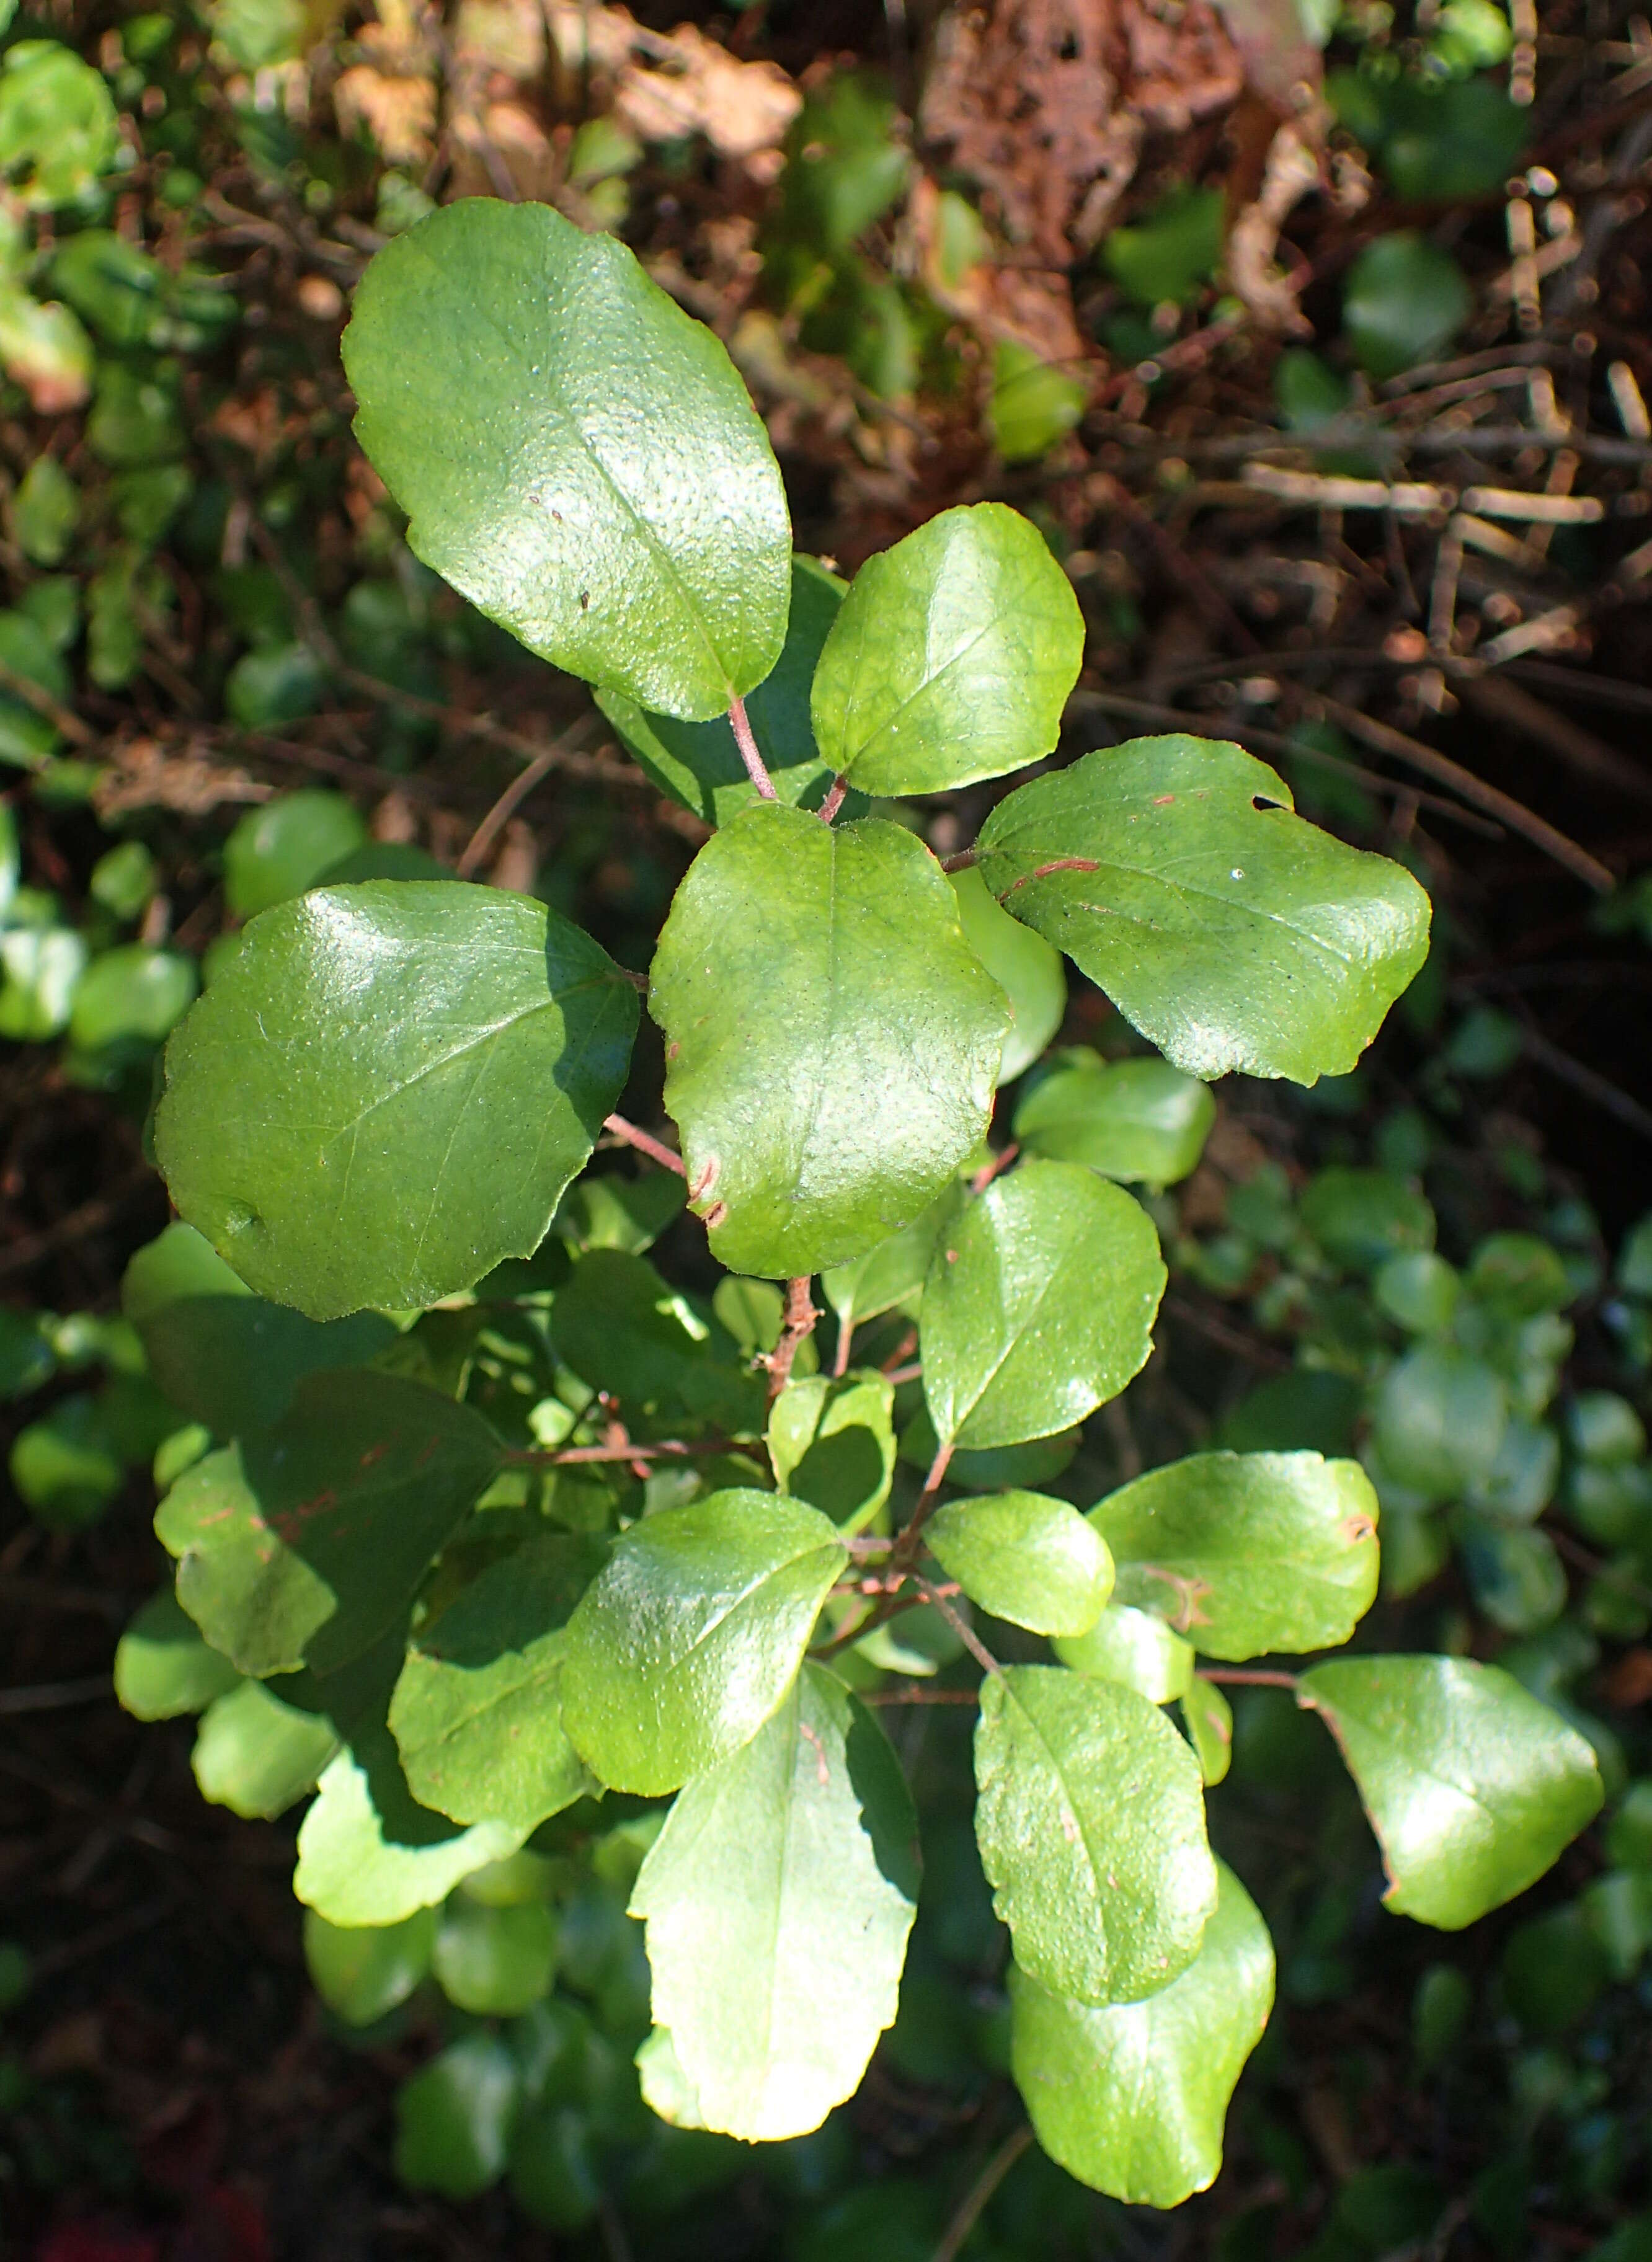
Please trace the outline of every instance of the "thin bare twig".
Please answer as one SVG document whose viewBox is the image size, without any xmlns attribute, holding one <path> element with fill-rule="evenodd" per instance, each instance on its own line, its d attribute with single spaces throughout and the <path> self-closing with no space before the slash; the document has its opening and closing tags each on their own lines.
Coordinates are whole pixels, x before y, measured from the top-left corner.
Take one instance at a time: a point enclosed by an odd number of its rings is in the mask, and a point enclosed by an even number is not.
<svg viewBox="0 0 1652 2262">
<path fill-rule="evenodd" d="M 1280 1670 L 1264 1668 L 1201 1667 L 1195 1669 L 1195 1677 L 1217 1684 L 1269 1686 L 1294 1690 L 1298 1687 L 1300 1676 Z"/>
<path fill-rule="evenodd" d="M 999 1675 L 1001 1668 L 976 1634 L 967 1620 L 954 1605 L 946 1590 L 930 1581 L 920 1579 L 914 1581 L 924 1599 L 935 1609 L 952 1629 L 973 1659 L 990 1675 Z"/>
<path fill-rule="evenodd" d="M 1034 2133 L 1030 2124 L 1023 2122 L 999 2147 L 958 2206 L 932 2257 L 932 2262 L 955 2262 L 981 2215 L 1007 2173 L 1031 2143 Z"/>
</svg>

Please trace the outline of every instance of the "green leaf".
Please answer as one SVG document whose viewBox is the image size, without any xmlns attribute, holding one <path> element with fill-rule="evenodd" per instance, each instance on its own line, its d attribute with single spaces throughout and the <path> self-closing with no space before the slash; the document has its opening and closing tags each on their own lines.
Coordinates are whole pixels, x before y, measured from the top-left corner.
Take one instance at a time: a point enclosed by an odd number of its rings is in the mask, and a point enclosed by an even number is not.
<svg viewBox="0 0 1652 2262">
<path fill-rule="evenodd" d="M 70 929 L 49 926 L 42 928 L 17 928 L 0 933 L 0 1037 L 14 1042 L 41 1042 L 60 1033 L 69 1020 L 74 992 L 85 968 L 88 950 L 81 935 Z"/>
<path fill-rule="evenodd" d="M 1110 1064 L 1093 1055 L 1078 1056 L 1039 1081 L 1021 1103 L 1014 1118 L 1014 1138 L 1028 1154 L 1085 1163 L 1115 1179 L 1143 1183 L 1157 1191 L 1187 1176 L 1196 1167 L 1216 1120 L 1216 1103 L 1206 1084 L 1154 1057 L 1134 1058 Z"/>
<path fill-rule="evenodd" d="M 307 1374 L 333 1367 L 363 1365 L 397 1340 L 394 1323 L 378 1313 L 364 1313 L 322 1324 L 255 1295 L 193 1228 L 176 1221 L 133 1257 L 122 1280 L 122 1312 L 138 1329 L 154 1380 L 172 1401 L 224 1438 L 268 1428 L 286 1411 L 297 1384 Z"/>
<path fill-rule="evenodd" d="M 629 1410 L 646 1408 L 667 1414 L 679 1409 L 736 1432 L 757 1430 L 763 1420 L 765 1394 L 761 1379 L 716 1358 L 710 1329 L 685 1299 L 641 1258 L 617 1250 L 594 1249 L 581 1257 L 552 1306 L 551 1336 L 557 1354 L 588 1383 L 617 1397 Z"/>
<path fill-rule="evenodd" d="M 1151 1221 L 1131 1196 L 1078 1164 L 1035 1161 L 994 1182 L 945 1235 L 932 1261 L 925 1291 L 921 1341 L 926 1401 L 939 1439 L 977 1450 L 1046 1437 L 1080 1421 L 1123 1388 L 1150 1356 L 1151 1325 L 1166 1279 Z"/>
<path fill-rule="evenodd" d="M 1376 1596 L 1378 1497 L 1358 1463 L 1309 1452 L 1241 1454 L 1225 1452 L 1195 1455 L 1149 1472 L 1100 1502 L 1089 1517 L 1118 1561 L 1118 1599 L 1160 1615 L 1206 1654 L 1237 1661 L 1275 1652 L 1300 1653 L 1345 1644 Z"/>
<path fill-rule="evenodd" d="M 511 2017 L 520 2013 L 548 1992 L 554 1970 L 558 1936 L 555 1917 L 542 1903 L 530 1902 L 499 1906 L 484 1905 L 457 1893 L 446 1905 L 434 1944 L 431 1968 L 446 1997 L 457 2008 L 477 2017 Z"/>
<path fill-rule="evenodd" d="M 979 838 L 980 868 L 990 890 L 1006 908 L 1068 953 L 1178 1069 L 1207 1079 L 1236 1070 L 1305 1083 L 1349 1071 L 1427 954 L 1429 900 L 1402 867 L 1347 846 L 1293 816 L 1290 790 L 1273 771 L 1233 746 L 1176 734 L 1100 751 L 1014 792 L 992 811 Z"/>
<path fill-rule="evenodd" d="M 133 943 L 103 952 L 95 958 L 76 987 L 69 1019 L 70 1041 L 81 1055 L 122 1051 L 146 1055 L 170 1032 L 195 998 L 199 986 L 197 962 L 186 955 Z"/>
<path fill-rule="evenodd" d="M 1184 1722 L 1200 1762 L 1201 1770 L 1207 1787 L 1214 1787 L 1226 1779 L 1231 1765 L 1234 1727 L 1231 1708 L 1220 1688 L 1208 1680 L 1194 1677 L 1180 1700 Z"/>
<path fill-rule="evenodd" d="M 1412 229 L 1385 234 L 1367 244 L 1350 266 L 1344 286 L 1343 315 L 1345 332 L 1357 364 L 1370 376 L 1382 381 L 1435 358 L 1451 345 L 1473 310 L 1473 295 L 1461 270 L 1451 255 Z"/>
<path fill-rule="evenodd" d="M 1384 1901 L 1391 1909 L 1443 1929 L 1458 1930 L 1519 1893 L 1543 1874 L 1602 1805 L 1603 1790 L 1594 1753 L 1581 1736 L 1500 1668 L 1445 1656 L 1347 1658 L 1317 1666 L 1301 1678 L 1298 1701 L 1322 1714 L 1338 1742 L 1379 1839 L 1389 1880 Z"/>
<path fill-rule="evenodd" d="M 986 1677 L 974 1749 L 977 1784 L 977 1834 L 997 1914 L 1010 1927 L 1017 1963 L 1046 1986 L 1088 2004 L 1133 2002 L 1166 1985 L 1192 1963 L 1216 1898 L 1216 1878 L 1206 1837 L 1200 1769 L 1189 1747 L 1162 1712 L 1131 1689 L 1053 1668 L 1027 1666 Z"/>
<path fill-rule="evenodd" d="M 1531 1633 L 1559 1618 L 1569 1600 L 1569 1581 L 1555 1545 L 1547 1532 L 1465 1514 L 1454 1521 L 1464 1573 L 1476 1609 L 1509 1633 Z"/>
<path fill-rule="evenodd" d="M 399 2088 L 395 2100 L 397 2128 L 393 2160 L 398 2177 L 413 2190 L 430 2190 L 455 2202 L 476 2198 L 502 2175 L 519 2106 L 519 2083 L 516 2059 L 505 2041 L 491 2033 L 479 2030 L 452 2043 Z"/>
<path fill-rule="evenodd" d="M 977 868 L 971 865 L 950 875 L 965 940 L 1009 1000 L 1013 1025 L 1006 1039 L 999 1074 L 1000 1084 L 1015 1079 L 1040 1055 L 1059 1029 L 1065 1012 L 1067 991 L 1061 955 L 1031 929 L 1005 913 L 988 891 Z"/>
<path fill-rule="evenodd" d="M 1053 1994 L 1016 1967 L 1010 1970 L 1013 2071 L 1041 2144 L 1055 2161 L 1081 2182 L 1125 2202 L 1168 2209 L 1209 2186 L 1221 2167 L 1223 2124 L 1238 2075 L 1266 2026 L 1274 1993 L 1274 1959 L 1267 1930 L 1255 1905 L 1230 1869 L 1218 1867 L 1219 1896 L 1196 1959 L 1165 1989 L 1139 2003 L 1097 2008 Z"/>
<path fill-rule="evenodd" d="M 1224 234 L 1223 198 L 1220 189 L 1184 186 L 1172 190 L 1139 225 L 1111 227 L 1101 244 L 1101 264 L 1129 297 L 1148 308 L 1167 302 L 1192 304 L 1222 257 Z"/>
<path fill-rule="evenodd" d="M 774 1277 L 803 1276 L 855 1258 L 913 1221 L 936 1199 L 985 1135 L 1008 1016 L 1005 999 L 963 939 L 953 895 L 930 853 L 904 828 L 879 819 L 834 829 L 800 811 L 765 803 L 739 815 L 702 849 L 673 903 L 651 969 L 650 1009 L 667 1038 L 665 1106 L 679 1125 L 692 1207 L 707 1220 L 712 1253 L 732 1271 Z"/>
<path fill-rule="evenodd" d="M 58 565 L 67 553 L 79 520 L 81 504 L 78 486 L 53 454 L 44 452 L 33 459 L 16 489 L 11 504 L 11 524 L 18 544 L 32 562 L 47 567 Z"/>
<path fill-rule="evenodd" d="M 783 488 L 764 429 L 721 344 L 646 277 L 631 253 L 609 235 L 587 235 L 545 205 L 470 198 L 436 212 L 379 252 L 361 283 L 343 349 L 361 443 L 410 519 L 408 540 L 416 555 L 546 660 L 668 716 L 706 720 L 764 681 L 782 652 L 789 602 L 790 539 Z"/>
<path fill-rule="evenodd" d="M 115 1696 L 125 1710 L 139 1719 L 152 1721 L 198 1712 L 238 1684 L 241 1676 L 229 1660 L 207 1645 L 168 1587 L 152 1595 L 129 1622 L 116 1647 L 113 1671 Z"/>
<path fill-rule="evenodd" d="M 1001 337 L 993 347 L 992 390 L 987 403 L 987 423 L 992 443 L 1005 463 L 1021 463 L 1043 455 L 1075 427 L 1084 414 L 1091 388 L 1083 378 L 1048 363 L 1017 340 Z"/>
<path fill-rule="evenodd" d="M 278 796 L 241 818 L 225 846 L 225 892 L 231 911 L 243 920 L 311 888 L 343 860 L 367 843 L 367 828 L 355 805 L 342 794 L 322 789 L 307 789 Z"/>
<path fill-rule="evenodd" d="M 1062 713 L 1082 661 L 1085 626 L 1071 585 L 1035 526 L 1004 504 L 985 503 L 946 510 L 862 566 L 826 639 L 813 681 L 811 704 L 816 738 L 826 762 L 868 793 L 887 796 L 938 791 L 1017 769 L 1055 749 Z"/>
<path fill-rule="evenodd" d="M 747 721 L 781 802 L 816 810 L 832 785 L 833 774 L 816 746 L 809 710 L 810 688 L 822 647 L 842 601 L 844 584 L 812 558 L 797 555 L 791 560 L 790 609 L 784 645 L 772 671 L 746 699 Z M 602 689 L 595 701 L 633 757 L 660 788 L 716 830 L 758 797 L 725 714 L 701 723 L 648 713 L 618 691 Z M 846 818 L 863 815 L 869 806 L 865 795 L 855 794 L 842 803 Z"/>
<path fill-rule="evenodd" d="M 289 1412 L 268 1434 L 213 1453 L 184 1473 L 160 1507 L 155 1528 L 178 1562 L 177 1598 L 210 1640 L 245 1673 L 263 1676 L 308 1665 L 329 1672 L 367 1651 L 398 1622 L 428 1567 L 499 1467 L 500 1447 L 489 1426 L 472 1410 L 398 1376 L 351 1370 L 309 1375 L 297 1387 Z"/>
<path fill-rule="evenodd" d="M 849 1329 L 903 1303 L 921 1291 L 938 1239 L 964 1206 L 964 1186 L 955 1178 L 934 1204 L 914 1221 L 850 1263 L 825 1271 L 821 1286 L 841 1328 Z"/>
<path fill-rule="evenodd" d="M 1160 1617 L 1130 1604 L 1115 1603 L 1104 1610 L 1092 1627 L 1078 1636 L 1061 1639 L 1054 1646 L 1060 1663 L 1084 1676 L 1127 1687 L 1157 1706 L 1187 1696 L 1194 1684 L 1194 1652 L 1190 1643 L 1171 1630 Z"/>
<path fill-rule="evenodd" d="M 299 1901 L 342 1927 L 399 1924 L 420 1908 L 436 1905 L 468 1874 L 516 1853 L 528 1833 L 494 1819 L 464 1829 L 416 1805 L 408 1790 L 388 1730 L 369 1725 L 328 1766 L 299 1833 L 293 1889 Z"/>
<path fill-rule="evenodd" d="M 90 1393 L 77 1392 L 58 1401 L 45 1415 L 17 1433 L 9 1455 L 10 1474 L 18 1496 L 37 1521 L 49 1530 L 66 1532 L 86 1529 L 97 1521 L 118 1496 L 126 1480 L 123 1459 L 104 1408 Z"/>
<path fill-rule="evenodd" d="M 1106 1545 L 1076 1509 L 1066 1502 L 1028 1491 L 1009 1491 L 996 1496 L 941 1506 L 924 1527 L 924 1541 L 942 1567 L 974 1603 L 993 1616 L 1044 1635 L 1085 1634 L 1104 1611 L 1114 1585 L 1114 1566 Z"/>
<path fill-rule="evenodd" d="M 389 1717 L 410 1789 L 421 1803 L 463 1824 L 496 1819 L 528 1830 L 598 1787 L 576 1754 L 561 1725 L 559 1695 L 566 1620 L 602 1558 L 602 1550 L 572 1535 L 538 1538 L 484 1570 L 414 1639 L 392 1698 Z"/>
<path fill-rule="evenodd" d="M 1504 1380 L 1491 1369 L 1448 1344 L 1425 1344 L 1389 1368 L 1375 1394 L 1371 1438 L 1385 1474 L 1429 1501 L 1450 1500 L 1488 1479 L 1497 1462 L 1508 1420 L 1508 1393 Z"/>
<path fill-rule="evenodd" d="M 897 1455 L 892 1424 L 893 1387 L 880 1373 L 864 1372 L 834 1379 L 819 1375 L 791 1380 L 770 1408 L 767 1437 L 770 1461 L 779 1489 L 821 1510 L 845 1533 L 864 1530 L 889 1498 Z"/>
<path fill-rule="evenodd" d="M 733 1488 L 646 1518 L 622 1535 L 607 1567 L 582 1597 L 567 1629 L 562 1680 L 563 1718 L 569 1737 L 598 1776 L 615 1789 L 659 1796 L 741 1748 L 775 1712 L 797 1672 L 824 1596 L 848 1559 L 833 1525 L 815 1509 L 774 1494 Z"/>
<path fill-rule="evenodd" d="M 582 1166 L 625 1076 L 638 1009 L 634 992 L 596 943 L 533 898 L 453 882 L 379 882 L 310 893 L 263 913 L 170 1042 L 155 1143 L 176 1205 L 255 1290 L 323 1320 L 361 1308 L 421 1307 L 470 1286 L 504 1257 L 530 1255 L 544 1237 L 565 1186 Z"/>
<path fill-rule="evenodd" d="M 114 160 L 118 139 L 114 105 L 102 75 L 65 46 L 50 40 L 24 40 L 10 47 L 0 64 L 0 165 L 25 205 L 46 210 L 72 201 L 90 188 Z"/>
<path fill-rule="evenodd" d="M 380 1927 L 335 1927 L 312 1910 L 305 1912 L 303 1928 L 304 1954 L 311 1981 L 327 2007 L 350 2026 L 364 2027 L 375 2024 L 408 1999 L 429 1972 L 437 1920 L 434 1911 L 421 1910 L 398 1925 Z"/>
<path fill-rule="evenodd" d="M 651 1245 L 682 1211 L 687 1195 L 682 1178 L 664 1169 L 648 1169 L 634 1178 L 610 1172 L 602 1176 L 585 1175 L 569 1188 L 557 1213 L 554 1229 L 572 1248 L 583 1251 L 603 1247 L 638 1256 Z"/>
<path fill-rule="evenodd" d="M 1318 1171 L 1304 1190 L 1301 1203 L 1302 1221 L 1336 1264 L 1350 1271 L 1373 1272 L 1392 1257 L 1405 1252 L 1420 1254 L 1432 1250 L 1437 1227 L 1428 1200 L 1403 1179 L 1386 1171 L 1334 1165 Z"/>
<path fill-rule="evenodd" d="M 635 1884 L 631 1913 L 646 1919 L 655 2024 L 668 2030 L 675 2059 L 696 2093 L 700 2124 L 756 2143 L 805 2135 L 857 2086 L 880 2034 L 892 2022 L 917 1893 L 916 1821 L 895 1754 L 869 1712 L 831 1675 L 810 1665 L 764 1727 L 743 1748 L 682 1790 Z"/>
<path fill-rule="evenodd" d="M 191 1769 L 202 1796 L 245 1819 L 271 1819 L 282 1814 L 313 1789 L 338 1747 L 338 1739 L 329 1720 L 287 1704 L 258 1682 L 248 1680 L 214 1700 L 203 1715 L 191 1754 Z"/>
</svg>

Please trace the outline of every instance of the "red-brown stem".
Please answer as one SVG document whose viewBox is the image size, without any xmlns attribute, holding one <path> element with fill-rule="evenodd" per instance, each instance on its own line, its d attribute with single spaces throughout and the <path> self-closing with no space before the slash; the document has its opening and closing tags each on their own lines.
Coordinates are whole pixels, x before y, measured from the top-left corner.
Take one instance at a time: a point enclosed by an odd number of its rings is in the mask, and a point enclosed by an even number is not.
<svg viewBox="0 0 1652 2262">
<path fill-rule="evenodd" d="M 974 1689 L 963 1690 L 905 1688 L 885 1691 L 875 1691 L 864 1695 L 861 1701 L 875 1706 L 910 1704 L 975 1704 L 978 1703 L 978 1692 Z"/>
<path fill-rule="evenodd" d="M 776 802 L 778 796 L 758 746 L 747 714 L 742 698 L 735 696 L 731 701 L 728 711 L 732 732 L 743 762 L 760 798 Z"/>
<path fill-rule="evenodd" d="M 1014 1162 L 1019 1151 L 1018 1144 L 1012 1141 L 976 1173 L 971 1180 L 970 1190 L 972 1195 L 979 1195 L 993 1179 Z"/>
<path fill-rule="evenodd" d="M 842 804 L 848 790 L 848 781 L 845 775 L 838 774 L 821 803 L 818 814 L 822 823 L 831 825 Z"/>
<path fill-rule="evenodd" d="M 840 1378 L 847 1372 L 852 1349 L 854 1329 L 852 1322 L 844 1322 L 840 1316 L 838 1336 L 832 1372 L 834 1378 Z"/>
<path fill-rule="evenodd" d="M 661 1142 L 617 1114 L 611 1114 L 604 1120 L 604 1128 L 617 1140 L 637 1149 L 661 1166 L 686 1178 L 686 1170 L 682 1158 Z"/>
<path fill-rule="evenodd" d="M 1196 1668 L 1196 1676 L 1215 1683 L 1281 1687 L 1294 1691 L 1299 1687 L 1299 1676 L 1284 1671 L 1262 1668 Z"/>
<path fill-rule="evenodd" d="M 979 850 L 972 846 L 941 860 L 941 870 L 949 875 L 973 867 L 978 861 Z"/>
<path fill-rule="evenodd" d="M 653 1444 L 620 1443 L 579 1446 L 557 1450 L 508 1449 L 503 1458 L 509 1466 L 539 1467 L 683 1458 L 722 1453 L 734 1449 L 733 1441 L 720 1438 L 688 1442 L 672 1441 Z"/>
<path fill-rule="evenodd" d="M 925 1599 L 935 1608 L 952 1628 L 974 1660 L 990 1675 L 999 1675 L 1001 1668 L 976 1635 L 967 1621 L 949 1599 L 949 1592 L 957 1592 L 956 1588 L 948 1589 L 920 1579 L 917 1583 Z"/>
<path fill-rule="evenodd" d="M 810 1277 L 804 1275 L 787 1281 L 784 1316 L 781 1334 L 775 1349 L 766 1359 L 769 1377 L 768 1397 L 771 1403 L 787 1386 L 799 1347 L 811 1336 L 819 1315 L 812 1302 Z"/>
</svg>

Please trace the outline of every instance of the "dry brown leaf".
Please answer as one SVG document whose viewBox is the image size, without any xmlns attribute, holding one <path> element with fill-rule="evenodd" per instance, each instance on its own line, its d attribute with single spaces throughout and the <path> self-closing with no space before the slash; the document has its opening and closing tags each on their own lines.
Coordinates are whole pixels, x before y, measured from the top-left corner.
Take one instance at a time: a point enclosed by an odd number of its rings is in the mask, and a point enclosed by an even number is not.
<svg viewBox="0 0 1652 2262">
<path fill-rule="evenodd" d="M 237 767 L 223 764 L 208 753 L 196 748 L 179 755 L 168 755 L 155 740 L 143 737 L 114 746 L 105 755 L 92 796 L 94 808 L 105 818 L 154 806 L 198 816 L 223 804 L 256 803 L 269 799 L 275 789 Z"/>
<path fill-rule="evenodd" d="M 1179 130 L 1235 98 L 1242 78 L 1237 52 L 1209 0 L 990 0 L 990 4 L 950 11 L 941 21 L 922 111 L 923 132 L 987 191 L 1008 236 L 1060 269 L 1096 238 L 1132 175 L 1144 124 Z"/>
<path fill-rule="evenodd" d="M 801 94 L 781 67 L 767 61 L 742 61 L 689 23 L 663 36 L 639 26 L 623 6 L 577 5 L 574 0 L 546 0 L 552 33 L 564 65 L 574 69 L 589 64 L 611 75 L 616 81 L 615 115 L 641 140 L 660 142 L 702 133 L 721 155 L 748 162 L 778 148 L 801 104 Z"/>
<path fill-rule="evenodd" d="M 348 134 L 358 124 L 364 126 L 386 162 L 397 165 L 423 164 L 431 155 L 436 121 L 436 91 L 428 76 L 390 75 L 367 63 L 355 65 L 342 73 L 334 88 L 334 99 L 341 130 Z"/>
<path fill-rule="evenodd" d="M 938 225 L 941 191 L 927 175 L 915 181 L 909 201 L 908 220 L 925 287 L 938 305 L 991 342 L 1006 340 L 1022 344 L 1046 363 L 1081 362 L 1086 350 L 1074 315 L 1070 288 L 1064 276 L 983 261 L 961 277 L 948 281 L 941 256 Z"/>
<path fill-rule="evenodd" d="M 453 32 L 453 54 L 458 63 L 497 72 L 520 83 L 537 78 L 545 60 L 545 12 L 538 0 L 463 0 Z"/>
</svg>

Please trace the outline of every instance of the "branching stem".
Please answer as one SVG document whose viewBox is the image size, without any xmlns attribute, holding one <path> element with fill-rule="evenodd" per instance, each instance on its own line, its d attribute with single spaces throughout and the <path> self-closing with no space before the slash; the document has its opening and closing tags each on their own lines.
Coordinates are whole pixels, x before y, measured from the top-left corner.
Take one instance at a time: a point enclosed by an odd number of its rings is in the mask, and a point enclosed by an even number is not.
<svg viewBox="0 0 1652 2262">
<path fill-rule="evenodd" d="M 728 713 L 733 735 L 743 762 L 760 798 L 777 802 L 778 796 L 758 746 L 745 709 L 743 699 L 737 695 L 731 700 Z"/>
<path fill-rule="evenodd" d="M 812 1303 L 810 1277 L 803 1276 L 788 1280 L 783 1328 L 775 1349 L 765 1360 L 769 1374 L 768 1398 L 771 1404 L 787 1386 L 799 1348 L 812 1332 L 820 1314 Z"/>
<path fill-rule="evenodd" d="M 959 1591 L 955 1588 L 944 1588 L 921 1579 L 915 1581 L 926 1601 L 932 1604 L 956 1632 L 968 1652 L 987 1674 L 999 1675 L 1003 1668 L 981 1642 L 962 1613 L 954 1607 L 949 1595 Z"/>
</svg>

